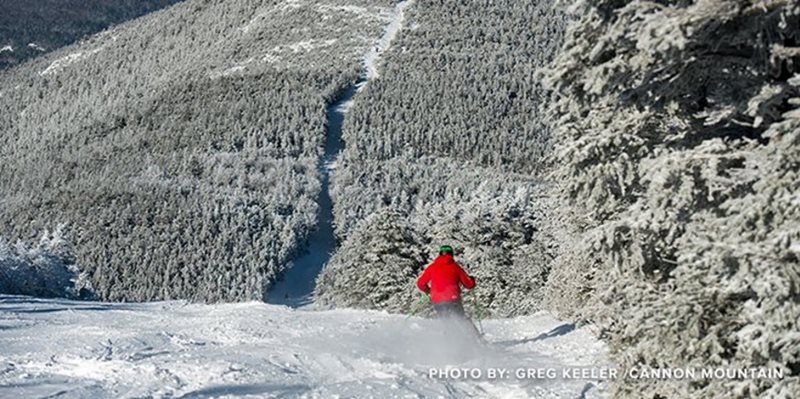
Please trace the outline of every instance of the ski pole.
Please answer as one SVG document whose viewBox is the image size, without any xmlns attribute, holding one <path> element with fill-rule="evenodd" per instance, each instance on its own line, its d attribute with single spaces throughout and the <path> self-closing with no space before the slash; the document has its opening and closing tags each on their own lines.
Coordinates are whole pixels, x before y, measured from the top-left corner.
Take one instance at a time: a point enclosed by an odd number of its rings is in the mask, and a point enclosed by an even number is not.
<svg viewBox="0 0 800 399">
<path fill-rule="evenodd" d="M 413 316 L 421 309 L 423 305 L 430 301 L 430 299 L 428 296 L 424 296 L 416 305 L 414 309 L 407 315 L 406 320 L 410 319 Z"/>
<path fill-rule="evenodd" d="M 480 333 L 483 334 L 483 329 L 481 319 L 482 314 L 483 310 L 479 303 L 478 299 L 476 295 L 472 294 L 472 290 L 468 292 L 472 303 L 473 307 L 475 311 L 475 315 Z"/>
<path fill-rule="evenodd" d="M 473 304 L 475 306 L 476 310 L 476 316 L 478 324 L 481 334 L 483 334 L 483 330 L 481 318 L 483 312 L 482 308 L 476 299 Z"/>
</svg>

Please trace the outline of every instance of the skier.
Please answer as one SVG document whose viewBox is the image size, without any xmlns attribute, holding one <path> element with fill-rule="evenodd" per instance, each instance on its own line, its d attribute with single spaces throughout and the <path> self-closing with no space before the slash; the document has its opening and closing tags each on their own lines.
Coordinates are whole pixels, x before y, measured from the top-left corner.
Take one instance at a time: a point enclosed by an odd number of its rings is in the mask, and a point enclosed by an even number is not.
<svg viewBox="0 0 800 399">
<path fill-rule="evenodd" d="M 439 248 L 439 255 L 423 272 L 417 280 L 417 287 L 423 292 L 429 295 L 430 299 L 438 318 L 453 319 L 466 324 L 480 337 L 478 330 L 465 314 L 461 298 L 461 286 L 467 289 L 472 289 L 476 286 L 474 278 L 470 277 L 454 259 L 452 246 L 444 245 Z"/>
</svg>

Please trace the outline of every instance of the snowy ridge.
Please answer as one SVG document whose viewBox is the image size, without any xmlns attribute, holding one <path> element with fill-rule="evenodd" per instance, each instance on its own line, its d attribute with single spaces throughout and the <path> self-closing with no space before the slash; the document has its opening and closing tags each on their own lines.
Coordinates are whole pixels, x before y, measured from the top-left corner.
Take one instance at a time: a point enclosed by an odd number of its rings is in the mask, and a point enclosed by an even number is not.
<svg viewBox="0 0 800 399">
<path fill-rule="evenodd" d="M 70 65 L 85 58 L 96 54 L 103 50 L 103 45 L 90 51 L 86 52 L 79 51 L 58 59 L 53 62 L 44 70 L 39 73 L 43 76 L 50 74 L 57 73 L 65 68 Z"/>
<path fill-rule="evenodd" d="M 0 397 L 40 397 L 58 394 L 67 397 L 216 397 L 225 395 L 259 397 L 498 397 L 603 398 L 607 383 L 594 380 L 464 379 L 429 377 L 430 368 L 518 368 L 604 366 L 606 349 L 587 329 L 556 321 L 546 314 L 482 322 L 491 345 L 482 347 L 451 332 L 441 336 L 442 326 L 435 321 L 376 312 L 349 310 L 307 312 L 257 302 L 215 305 L 189 304 L 177 301 L 146 303 L 106 303 L 47 300 L 18 296 L 0 296 Z"/>
</svg>

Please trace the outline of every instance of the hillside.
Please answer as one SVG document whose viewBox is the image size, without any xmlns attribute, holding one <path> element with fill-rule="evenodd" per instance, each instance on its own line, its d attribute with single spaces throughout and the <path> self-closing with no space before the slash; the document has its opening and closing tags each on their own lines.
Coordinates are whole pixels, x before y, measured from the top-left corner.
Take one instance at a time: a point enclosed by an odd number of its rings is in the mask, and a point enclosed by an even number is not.
<svg viewBox="0 0 800 399">
<path fill-rule="evenodd" d="M 87 36 L 115 25 L 163 8 L 183 0 L 38 0 L 32 1 L 0 0 L 0 71 L 19 64 L 29 59 L 73 43 Z"/>
<path fill-rule="evenodd" d="M 756 2 L 734 1 L 573 1 L 566 18 L 553 11 L 547 1 L 539 5 L 422 3 L 415 7 L 381 78 L 364 93 L 371 101 L 357 102 L 344 134 L 348 145 L 335 176 L 334 197 L 341 246 L 318 280 L 317 299 L 321 305 L 401 310 L 413 305 L 417 296 L 413 282 L 438 244 L 454 244 L 458 259 L 479 282 L 473 299 L 497 315 L 524 314 L 543 308 L 597 324 L 611 345 L 612 357 L 625 367 L 684 368 L 688 367 L 779 368 L 791 377 L 782 380 L 724 379 L 693 382 L 670 379 L 621 380 L 614 387 L 618 397 L 794 397 L 800 389 L 800 341 L 795 328 L 800 311 L 799 140 L 800 72 L 800 5 L 791 1 Z M 562 29 L 570 21 L 560 51 Z"/>
<path fill-rule="evenodd" d="M 595 394 L 624 398 L 794 398 L 800 390 L 800 46 L 800 3 L 793 0 L 594 0 L 542 1 L 190 0 L 123 25 L 0 74 L 0 272 L 0 293 L 96 298 L 106 301 L 188 300 L 150 304 L 93 304 L 1 297 L 9 319 L 0 331 L 14 345 L 11 364 L 0 375 L 17 387 L 59 385 L 63 376 L 102 381 L 79 386 L 77 395 L 129 390 L 134 395 L 203 395 L 372 396 L 408 395 L 588 397 Z M 420 348 L 429 321 L 398 317 L 425 303 L 414 282 L 441 243 L 455 246 L 455 258 L 478 282 L 463 301 L 469 317 L 491 319 L 486 325 L 493 350 L 478 357 L 546 364 L 564 348 L 558 365 L 615 363 L 619 370 L 658 369 L 779 370 L 785 378 L 622 378 L 609 384 L 540 386 L 420 381 L 418 374 L 430 364 L 401 357 L 416 350 L 424 355 L 450 341 Z M 104 316 L 130 324 L 97 332 L 123 341 L 122 346 L 80 341 L 62 326 L 95 328 Z M 54 333 L 55 322 L 70 356 L 54 357 L 38 332 Z M 272 284 L 292 265 L 313 265 L 271 292 Z M 258 303 L 202 305 L 187 302 L 244 302 L 253 300 L 307 306 L 299 311 Z M 175 356 L 186 354 L 217 373 L 175 365 Z M 576 346 L 569 334 L 577 324 L 586 339 Z M 168 330 L 129 329 L 152 320 Z M 141 361 L 122 379 L 107 370 L 124 370 Z M 568 322 L 562 331 L 546 311 Z M 313 305 L 306 302 L 314 275 Z M 138 385 L 142 375 L 160 382 Z M 496 347 L 510 340 L 511 351 Z M 589 351 L 587 360 L 571 357 Z"/>
<path fill-rule="evenodd" d="M 359 76 L 367 49 L 380 37 L 390 4 L 371 1 L 311 2 L 214 1 L 196 0 L 135 20 L 0 75 L 0 151 L 0 184 L 0 236 L 10 241 L 31 240 L 61 224 L 75 252 L 71 255 L 90 277 L 97 297 L 104 300 L 147 300 L 177 298 L 208 301 L 262 299 L 272 279 L 281 272 L 290 258 L 304 247 L 306 237 L 317 221 L 318 168 L 324 136 L 326 104 Z"/>
</svg>

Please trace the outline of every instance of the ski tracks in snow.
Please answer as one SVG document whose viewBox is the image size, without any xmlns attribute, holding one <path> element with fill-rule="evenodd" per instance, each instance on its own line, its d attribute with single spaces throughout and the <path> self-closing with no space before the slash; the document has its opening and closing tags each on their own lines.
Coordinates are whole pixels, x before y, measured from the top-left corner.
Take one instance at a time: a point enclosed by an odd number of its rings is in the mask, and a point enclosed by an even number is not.
<svg viewBox="0 0 800 399">
<path fill-rule="evenodd" d="M 444 330 L 434 321 L 368 311 L 342 310 L 309 312 L 255 302 L 239 304 L 202 305 L 171 302 L 136 304 L 101 304 L 0 295 L 0 397 L 43 397 L 58 394 L 65 397 L 219 397 L 224 395 L 258 397 L 497 397 L 588 398 L 605 396 L 605 382 L 564 379 L 551 381 L 430 378 L 430 368 L 514 368 L 596 366 L 606 363 L 606 348 L 585 329 L 572 329 L 544 314 L 511 319 L 486 320 L 484 324 L 490 344 L 484 348 Z"/>
<path fill-rule="evenodd" d="M 364 71 L 361 80 L 344 92 L 338 100 L 329 106 L 326 113 L 328 122 L 326 134 L 325 149 L 322 161 L 322 191 L 318 201 L 320 208 L 317 228 L 309 238 L 310 245 L 305 254 L 292 261 L 289 268 L 270 288 L 266 300 L 270 303 L 301 307 L 310 303 L 316 277 L 330 258 L 335 249 L 332 203 L 329 191 L 329 175 L 337 166 L 338 156 L 343 148 L 342 129 L 345 115 L 354 103 L 356 94 L 364 89 L 369 81 L 379 76 L 378 69 L 381 56 L 389 47 L 403 26 L 405 18 L 405 10 L 413 4 L 415 0 L 407 0 L 399 3 L 389 12 L 386 18 L 387 24 L 383 34 L 369 49 L 364 57 Z"/>
</svg>

